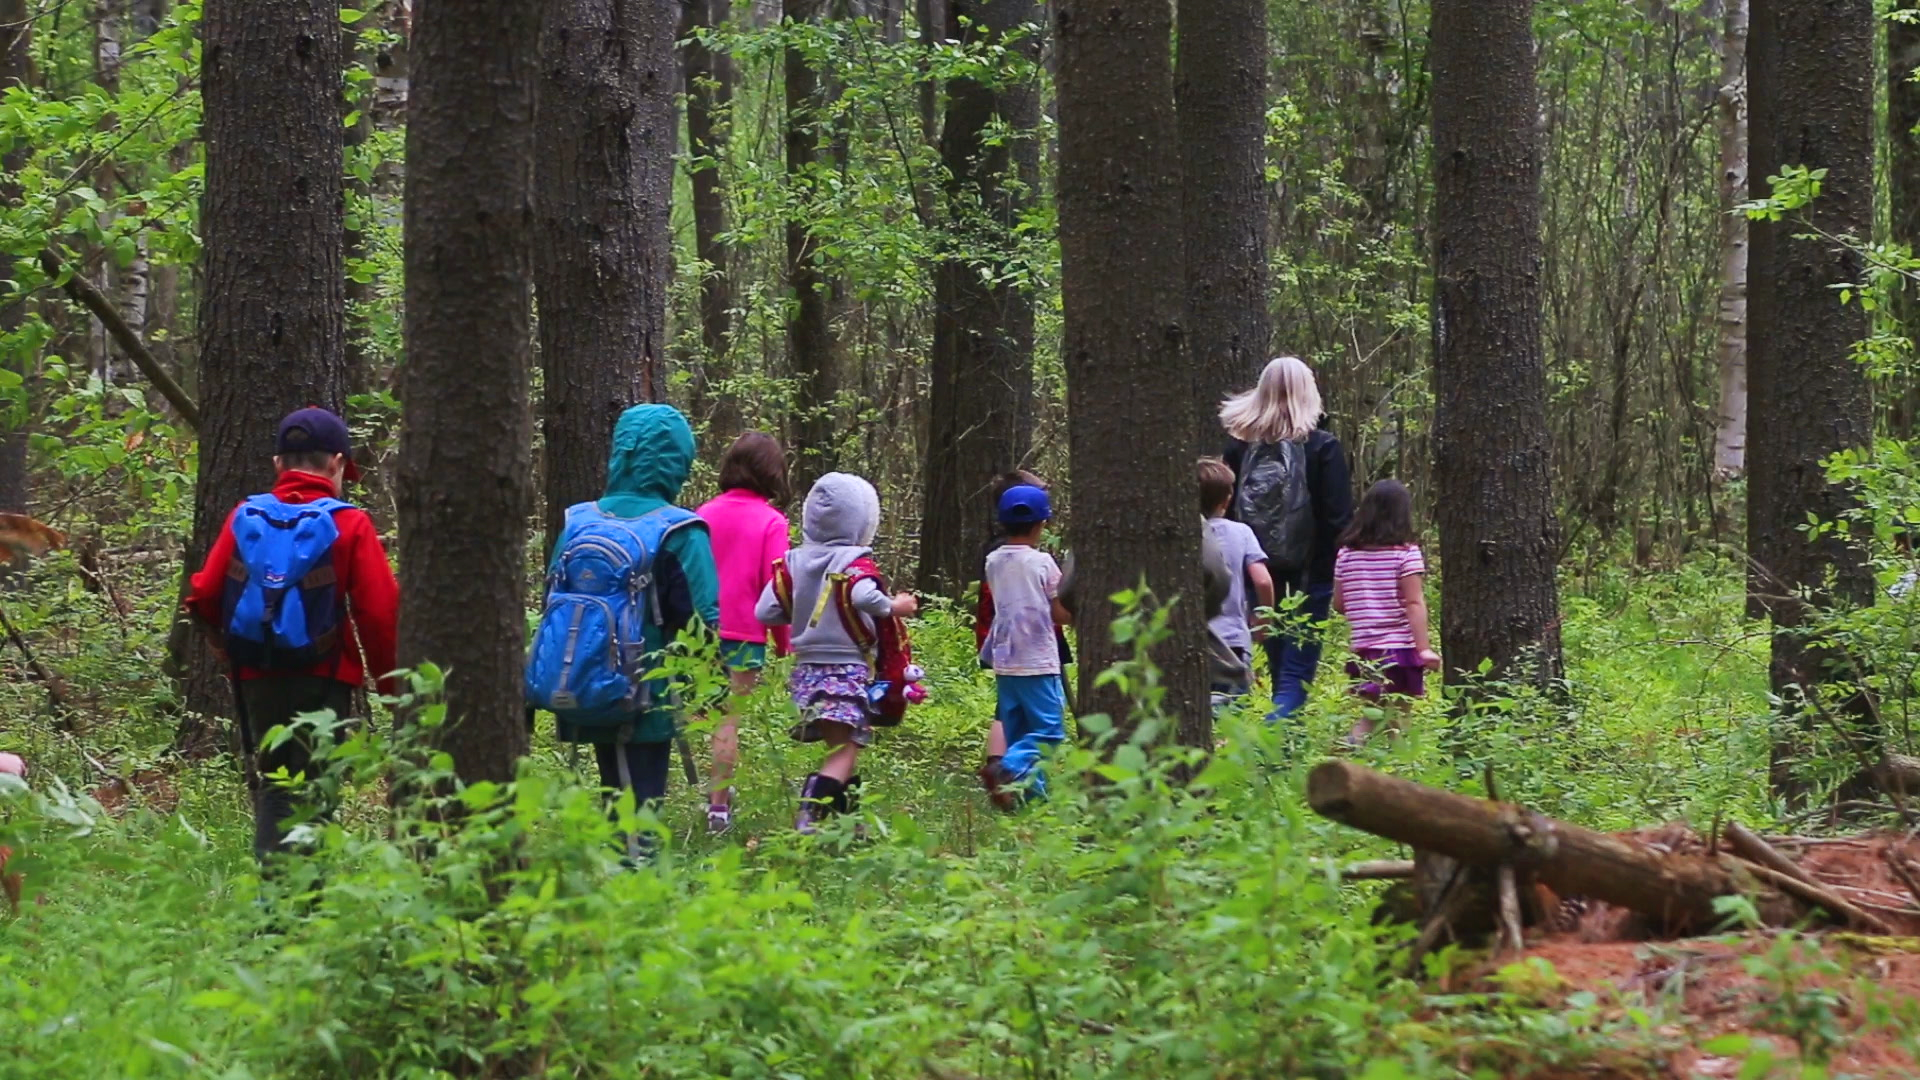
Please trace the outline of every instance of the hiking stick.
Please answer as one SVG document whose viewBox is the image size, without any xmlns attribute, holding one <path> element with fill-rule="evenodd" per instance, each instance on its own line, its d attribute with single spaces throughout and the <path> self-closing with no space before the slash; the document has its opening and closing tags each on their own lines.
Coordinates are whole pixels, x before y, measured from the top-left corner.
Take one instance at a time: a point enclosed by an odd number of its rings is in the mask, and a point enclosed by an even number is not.
<svg viewBox="0 0 1920 1080">
<path fill-rule="evenodd" d="M 675 740 L 688 786 L 695 789 L 699 788 L 699 777 L 696 765 L 689 742 L 683 734 L 676 733 Z"/>
</svg>

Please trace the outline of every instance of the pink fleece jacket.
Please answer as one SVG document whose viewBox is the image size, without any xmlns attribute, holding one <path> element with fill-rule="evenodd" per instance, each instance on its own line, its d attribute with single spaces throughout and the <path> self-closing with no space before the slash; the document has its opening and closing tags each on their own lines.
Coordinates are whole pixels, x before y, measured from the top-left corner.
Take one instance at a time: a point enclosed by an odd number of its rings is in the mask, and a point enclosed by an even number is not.
<svg viewBox="0 0 1920 1080">
<path fill-rule="evenodd" d="M 755 616 L 755 603 L 771 578 L 773 561 L 786 553 L 791 545 L 787 518 L 764 497 L 746 489 L 732 489 L 701 506 L 696 513 L 708 523 L 719 582 L 721 638 L 725 640 L 765 643 L 768 631 Z M 772 632 L 777 655 L 790 653 L 790 629 L 778 626 Z"/>
</svg>

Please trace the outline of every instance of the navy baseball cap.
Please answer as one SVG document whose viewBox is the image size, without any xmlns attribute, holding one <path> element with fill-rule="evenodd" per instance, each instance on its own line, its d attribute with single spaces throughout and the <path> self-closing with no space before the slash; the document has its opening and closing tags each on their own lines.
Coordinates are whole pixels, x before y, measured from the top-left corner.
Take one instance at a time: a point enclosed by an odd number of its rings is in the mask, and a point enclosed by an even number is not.
<svg viewBox="0 0 1920 1080">
<path fill-rule="evenodd" d="M 345 456 L 345 479 L 358 480 L 361 474 L 353 460 L 349 430 L 343 419 L 325 408 L 310 406 L 291 412 L 279 423 L 275 453 L 279 455 L 303 453 L 337 453 Z"/>
<path fill-rule="evenodd" d="M 998 505 L 998 516 L 1000 523 L 1008 525 L 1024 525 L 1050 520 L 1052 512 L 1049 496 L 1045 490 L 1031 485 L 1018 485 L 1008 489 L 1002 496 Z"/>
</svg>

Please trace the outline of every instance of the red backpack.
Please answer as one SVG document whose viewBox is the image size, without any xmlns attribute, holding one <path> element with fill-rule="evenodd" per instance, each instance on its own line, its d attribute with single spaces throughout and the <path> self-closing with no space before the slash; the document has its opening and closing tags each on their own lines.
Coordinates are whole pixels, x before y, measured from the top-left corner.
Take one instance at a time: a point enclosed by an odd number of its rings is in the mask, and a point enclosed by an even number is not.
<svg viewBox="0 0 1920 1080">
<path fill-rule="evenodd" d="M 830 575 L 807 625 L 817 625 L 831 602 L 849 635 L 865 655 L 873 678 L 868 695 L 876 726 L 896 726 L 902 722 L 908 705 L 924 701 L 926 692 L 919 682 L 925 672 L 913 662 L 909 633 L 903 620 L 893 615 L 871 620 L 855 609 L 851 598 L 859 581 L 871 580 L 885 593 L 889 589 L 884 575 L 869 556 L 853 560 L 844 570 Z M 775 595 L 784 610 L 793 619 L 793 578 L 784 558 L 773 562 Z"/>
</svg>

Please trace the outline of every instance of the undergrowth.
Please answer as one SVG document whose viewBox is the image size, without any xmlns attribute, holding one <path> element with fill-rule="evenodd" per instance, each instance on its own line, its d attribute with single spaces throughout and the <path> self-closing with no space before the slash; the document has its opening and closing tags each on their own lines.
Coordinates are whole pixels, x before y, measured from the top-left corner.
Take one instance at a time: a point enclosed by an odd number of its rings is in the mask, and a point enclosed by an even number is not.
<svg viewBox="0 0 1920 1080">
<path fill-rule="evenodd" d="M 56 718 L 10 656 L 0 697 L 0 745 L 33 761 L 32 785 L 0 792 L 0 833 L 30 898 L 0 935 L 0 1075 L 220 1076 L 1287 1077 L 1525 1075 L 1526 1068 L 1658 1047 L 1639 1017 L 1512 994 L 1442 997 L 1402 976 L 1405 931 L 1373 924 L 1374 888 L 1339 884 L 1340 859 L 1395 854 L 1389 845 L 1313 817 L 1302 798 L 1304 772 L 1354 719 L 1332 663 L 1300 731 L 1268 730 L 1253 704 L 1221 718 L 1219 748 L 1190 794 L 1167 786 L 1174 753 L 1123 745 L 1105 766 L 1091 749 L 1065 751 L 1051 800 L 1009 817 L 990 813 L 971 780 L 993 695 L 960 617 L 935 608 L 915 635 L 934 695 L 865 759 L 868 839 L 839 822 L 811 841 L 790 833 L 795 788 L 816 754 L 784 739 L 788 708 L 776 677 L 747 703 L 735 832 L 707 838 L 698 795 L 679 786 L 658 818 L 609 820 L 583 769 L 545 738 L 513 786 L 466 788 L 447 806 L 387 807 L 388 791 L 444 778 L 444 763 L 406 752 L 416 736 L 383 722 L 341 734 L 326 760 L 348 803 L 339 824 L 307 826 L 318 852 L 263 880 L 249 856 L 244 789 L 230 761 L 167 761 L 168 694 L 157 672 L 159 610 L 119 617 L 51 561 L 8 599 L 12 614 L 82 704 Z M 1655 577 L 1610 577 L 1567 602 L 1568 688 L 1556 696 L 1507 689 L 1464 717 L 1425 704 L 1402 740 L 1372 744 L 1361 754 L 1404 775 L 1476 791 L 1491 763 L 1502 795 L 1601 829 L 1720 814 L 1765 822 L 1764 640 L 1746 635 L 1728 566 L 1702 564 Z M 117 817 L 86 793 L 102 768 L 128 775 L 140 766 L 165 773 Z M 621 872 L 615 836 L 620 824 L 656 828 L 667 838 L 653 867 Z"/>
</svg>

